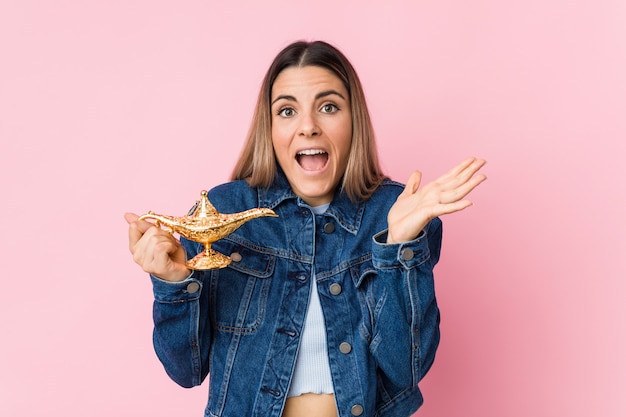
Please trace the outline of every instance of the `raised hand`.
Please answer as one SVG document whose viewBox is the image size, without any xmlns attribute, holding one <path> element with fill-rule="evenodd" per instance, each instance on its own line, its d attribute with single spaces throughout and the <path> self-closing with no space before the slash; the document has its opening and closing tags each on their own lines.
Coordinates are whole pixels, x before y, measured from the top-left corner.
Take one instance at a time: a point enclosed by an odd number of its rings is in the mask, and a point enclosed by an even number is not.
<svg viewBox="0 0 626 417">
<path fill-rule="evenodd" d="M 140 221 L 138 215 L 131 213 L 126 213 L 124 216 L 129 225 L 129 248 L 133 256 L 134 261 L 146 272 L 168 281 L 182 281 L 188 276 L 190 272 L 185 265 L 186 258 L 185 252 L 180 243 L 172 234 L 157 227 L 153 224 L 147 221 Z"/>
<path fill-rule="evenodd" d="M 415 239 L 430 220 L 436 217 L 462 210 L 472 205 L 471 201 L 465 198 L 470 192 L 486 179 L 485 175 L 477 173 L 485 164 L 485 160 L 474 158 L 468 158 L 448 172 L 432 182 L 420 187 L 422 173 L 416 170 L 410 177 L 403 192 L 398 197 L 388 214 L 388 230 L 387 243 L 394 243 L 408 241 Z"/>
</svg>

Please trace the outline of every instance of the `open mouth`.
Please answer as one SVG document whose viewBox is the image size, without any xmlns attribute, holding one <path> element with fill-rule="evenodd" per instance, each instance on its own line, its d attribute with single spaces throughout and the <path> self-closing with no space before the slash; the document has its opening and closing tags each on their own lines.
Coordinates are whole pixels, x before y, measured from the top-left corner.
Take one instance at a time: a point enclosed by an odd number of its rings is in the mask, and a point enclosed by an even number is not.
<svg viewBox="0 0 626 417">
<path fill-rule="evenodd" d="M 323 150 L 319 149 L 306 149 L 308 150 L 303 150 L 297 153 L 296 158 L 299 165 L 306 171 L 318 171 L 323 169 L 326 165 L 328 161 L 329 156 L 327 152 Z"/>
</svg>

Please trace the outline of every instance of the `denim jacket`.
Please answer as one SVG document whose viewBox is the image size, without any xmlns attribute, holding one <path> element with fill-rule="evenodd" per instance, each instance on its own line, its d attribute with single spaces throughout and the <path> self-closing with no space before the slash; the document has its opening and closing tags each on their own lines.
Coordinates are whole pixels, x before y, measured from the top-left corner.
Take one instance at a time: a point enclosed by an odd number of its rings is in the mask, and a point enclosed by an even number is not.
<svg viewBox="0 0 626 417">
<path fill-rule="evenodd" d="M 280 216 L 258 218 L 246 223 L 228 237 L 213 244 L 213 248 L 234 258 L 231 265 L 223 269 L 193 272 L 184 282 L 171 283 L 152 277 L 154 292 L 154 347 L 169 376 L 184 388 L 199 385 L 210 374 L 209 395 L 205 416 L 236 417 L 280 417 L 289 387 L 307 310 L 311 285 L 317 285 L 326 327 L 329 359 L 339 417 L 365 416 L 394 417 L 410 416 L 424 402 L 418 384 L 432 364 L 439 341 L 439 312 L 434 294 L 433 268 L 439 259 L 442 228 L 438 218 L 430 222 L 414 241 L 386 245 L 387 213 L 404 186 L 386 179 L 370 199 L 355 205 L 339 190 L 324 215 L 315 215 L 307 204 L 294 194 L 284 176 L 280 175 L 269 189 L 250 188 L 243 180 L 220 185 L 209 192 L 209 198 L 219 212 L 232 213 L 255 207 L 270 207 Z M 182 239 L 189 259 L 202 249 L 201 245 Z"/>
</svg>

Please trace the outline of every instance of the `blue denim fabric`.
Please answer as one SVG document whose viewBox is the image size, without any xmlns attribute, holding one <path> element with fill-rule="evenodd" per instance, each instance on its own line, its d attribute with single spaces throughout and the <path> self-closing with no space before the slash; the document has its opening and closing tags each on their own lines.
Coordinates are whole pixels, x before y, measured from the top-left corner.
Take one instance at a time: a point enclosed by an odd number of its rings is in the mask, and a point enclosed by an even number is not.
<svg viewBox="0 0 626 417">
<path fill-rule="evenodd" d="M 404 187 L 387 179 L 368 201 L 357 206 L 339 191 L 323 215 L 314 215 L 309 206 L 293 193 L 282 175 L 270 189 L 252 189 L 242 180 L 218 186 L 209 193 L 209 198 L 219 212 L 232 213 L 255 207 L 271 207 L 280 217 L 255 219 L 245 224 L 231 235 L 212 246 L 224 254 L 238 253 L 242 258 L 225 269 L 193 272 L 183 283 L 168 283 L 152 276 L 154 292 L 154 348 L 170 377 L 184 387 L 199 385 L 210 372 L 209 398 L 205 416 L 242 417 L 280 417 L 286 398 L 308 305 L 311 277 L 315 275 L 326 324 L 329 358 L 339 416 L 410 416 L 424 402 L 418 384 L 432 364 L 439 341 L 439 312 L 434 295 L 433 268 L 439 258 L 442 231 L 440 219 L 434 219 L 414 241 L 386 245 L 386 215 Z M 189 258 L 202 249 L 198 243 L 182 240 Z"/>
</svg>

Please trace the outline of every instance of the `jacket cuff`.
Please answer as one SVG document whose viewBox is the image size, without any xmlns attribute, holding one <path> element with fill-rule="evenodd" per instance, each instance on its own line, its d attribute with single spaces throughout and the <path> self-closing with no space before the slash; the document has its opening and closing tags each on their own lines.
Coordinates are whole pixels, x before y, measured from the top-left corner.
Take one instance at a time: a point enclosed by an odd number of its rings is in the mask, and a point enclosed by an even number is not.
<svg viewBox="0 0 626 417">
<path fill-rule="evenodd" d="M 373 245 L 372 254 L 374 267 L 380 269 L 401 267 L 408 269 L 416 267 L 423 263 L 430 258 L 430 253 L 426 231 L 422 230 L 414 240 L 405 242 L 394 243 L 390 244 L 386 243 L 388 230 L 384 230 L 373 237 Z"/>
<path fill-rule="evenodd" d="M 158 302 L 178 302 L 195 300 L 199 298 L 203 284 L 201 279 L 201 274 L 196 271 L 192 271 L 188 277 L 184 281 L 175 282 L 167 281 L 151 274 L 150 276 L 153 286 L 154 299 Z"/>
</svg>

